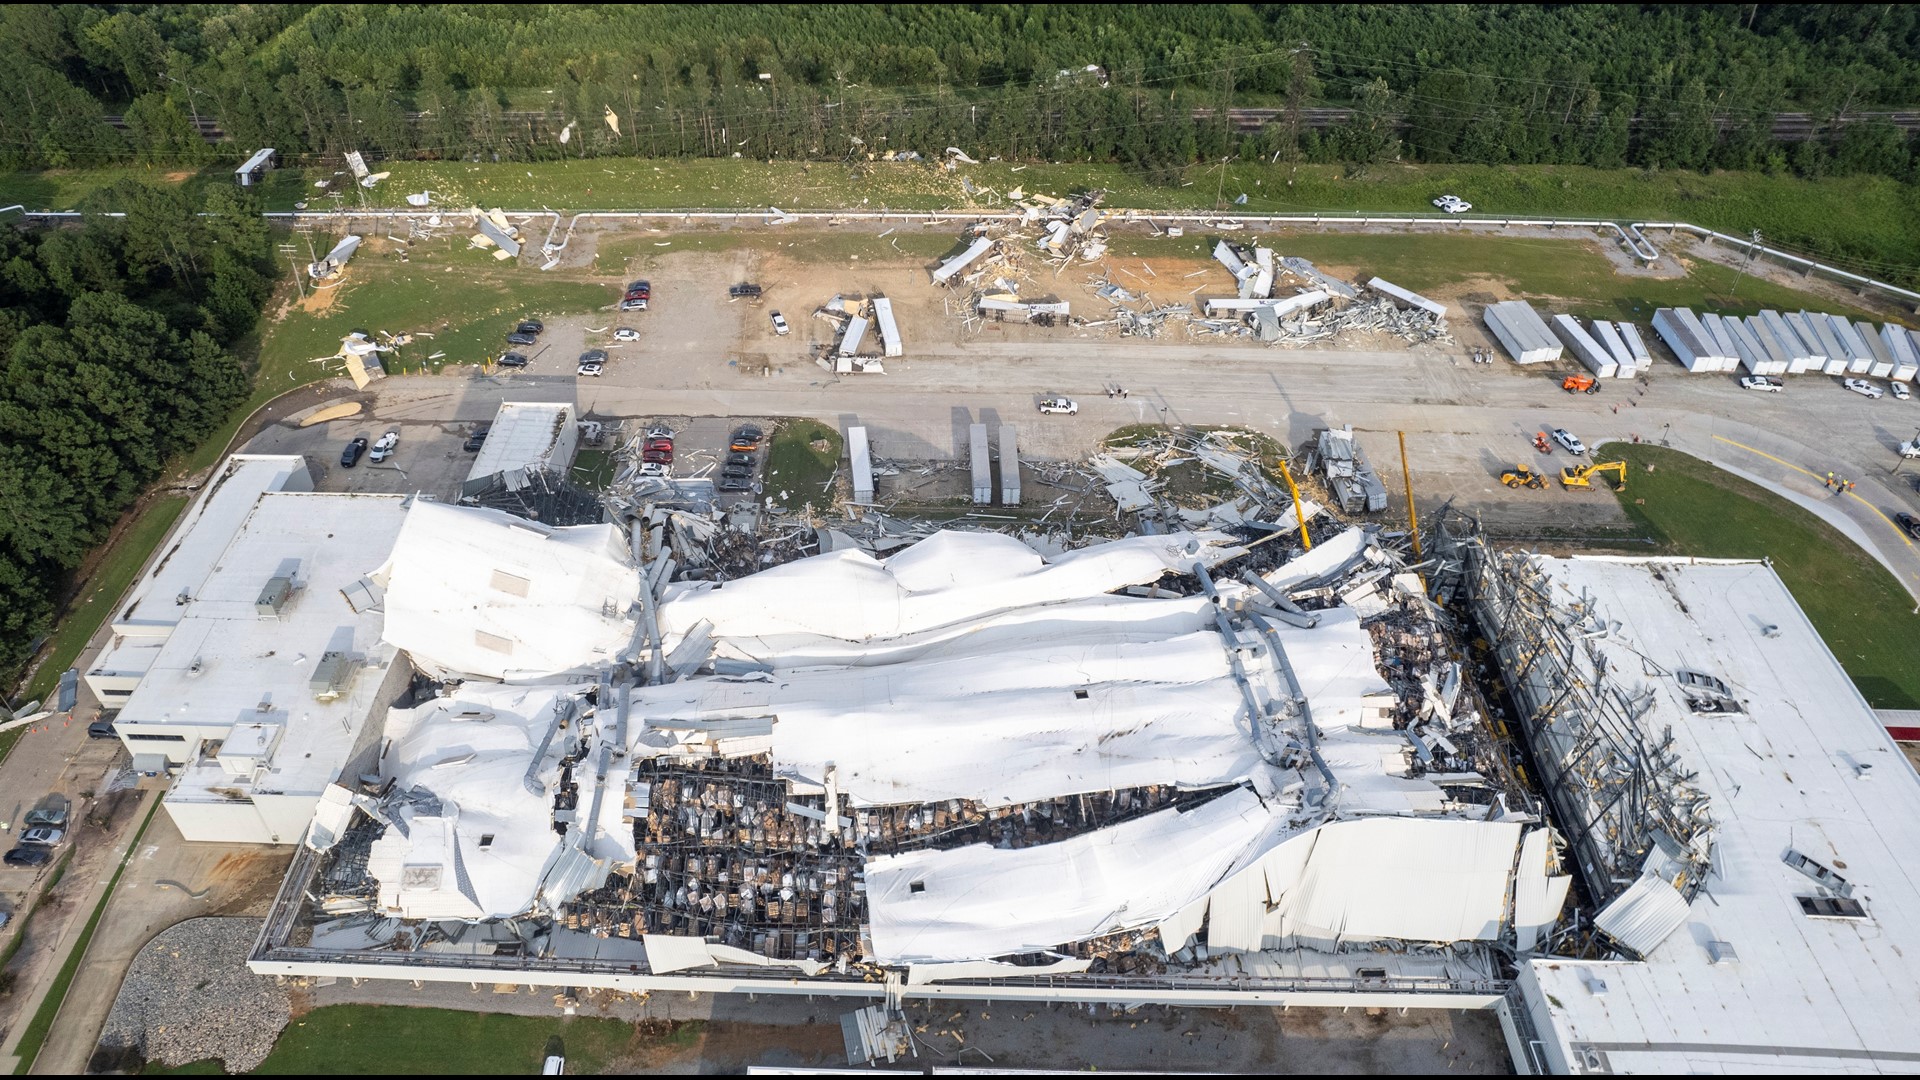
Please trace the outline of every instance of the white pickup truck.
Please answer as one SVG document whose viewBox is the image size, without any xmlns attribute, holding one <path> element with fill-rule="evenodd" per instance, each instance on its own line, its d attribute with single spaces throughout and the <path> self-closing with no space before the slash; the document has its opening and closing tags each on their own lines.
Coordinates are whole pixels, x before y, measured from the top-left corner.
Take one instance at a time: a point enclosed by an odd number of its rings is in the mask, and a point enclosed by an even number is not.
<svg viewBox="0 0 1920 1080">
<path fill-rule="evenodd" d="M 1920 435 L 1915 438 L 1899 445 L 1900 456 L 1904 458 L 1920 458 Z"/>
</svg>

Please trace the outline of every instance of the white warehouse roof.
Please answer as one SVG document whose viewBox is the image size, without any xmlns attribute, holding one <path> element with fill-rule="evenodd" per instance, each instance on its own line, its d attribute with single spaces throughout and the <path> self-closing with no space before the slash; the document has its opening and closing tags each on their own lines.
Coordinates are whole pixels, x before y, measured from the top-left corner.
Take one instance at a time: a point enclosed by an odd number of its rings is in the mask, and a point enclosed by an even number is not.
<svg viewBox="0 0 1920 1080">
<path fill-rule="evenodd" d="M 1594 638 L 1618 678 L 1651 691 L 1639 723 L 1651 743 L 1671 730 L 1674 752 L 1705 796 L 1712 819 L 1712 870 L 1687 908 L 1666 915 L 1674 891 L 1654 877 L 1632 922 L 1622 928 L 1645 950 L 1645 962 L 1536 959 L 1522 965 L 1520 978 L 1554 1071 L 1633 1073 L 1882 1073 L 1920 1070 L 1920 1030 L 1910 1020 L 1920 993 L 1920 888 L 1912 869 L 1920 844 L 1920 780 L 1774 571 L 1765 564 L 1542 558 L 1564 601 L 1588 597 L 1605 632 Z M 1730 687 L 1740 712 L 1695 713 L 1672 672 L 1698 670 Z"/>
<path fill-rule="evenodd" d="M 571 464 L 577 441 L 576 412 L 570 403 L 503 402 L 497 412 L 485 441 L 470 470 L 468 480 L 478 480 L 505 471 L 544 464 L 563 476 Z"/>
</svg>

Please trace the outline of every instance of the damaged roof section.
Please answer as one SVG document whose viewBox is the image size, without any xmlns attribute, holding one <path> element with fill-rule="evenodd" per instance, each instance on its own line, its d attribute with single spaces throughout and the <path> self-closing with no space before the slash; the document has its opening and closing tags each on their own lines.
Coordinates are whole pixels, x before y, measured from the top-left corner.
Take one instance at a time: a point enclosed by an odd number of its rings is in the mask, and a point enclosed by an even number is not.
<svg viewBox="0 0 1920 1080">
<path fill-rule="evenodd" d="M 884 559 L 844 547 L 728 581 L 671 581 L 672 535 L 695 521 L 677 510 L 635 533 L 626 559 L 581 564 L 565 577 L 656 578 L 608 607 L 640 609 L 610 660 L 606 636 L 554 637 L 543 662 L 583 676 L 491 688 L 472 682 L 389 719 L 394 748 L 372 785 L 314 835 L 322 857 L 317 917 L 330 941 L 375 926 L 383 949 L 418 940 L 422 920 L 528 919 L 539 925 L 501 946 L 559 958 L 578 940 L 617 943 L 649 971 L 735 971 L 773 964 L 830 982 L 906 967 L 916 981 L 1116 970 L 1141 978 L 1204 968 L 1211 953 L 1515 940 L 1519 892 L 1529 919 L 1552 921 L 1551 859 L 1515 858 L 1539 831 L 1482 731 L 1481 711 L 1447 655 L 1418 581 L 1370 531 L 1329 532 L 1306 556 L 1259 564 L 1233 533 L 1179 532 L 1137 536 L 1046 555 L 1000 533 L 936 532 Z M 387 606 L 407 622 L 411 591 L 486 595 L 445 575 L 470 558 L 460 543 L 522 562 L 556 540 L 603 553 L 615 539 L 590 528 L 515 539 L 481 511 L 432 507 L 389 565 Z M 1206 443 L 1193 449 L 1222 471 L 1242 470 L 1233 453 Z"/>
</svg>

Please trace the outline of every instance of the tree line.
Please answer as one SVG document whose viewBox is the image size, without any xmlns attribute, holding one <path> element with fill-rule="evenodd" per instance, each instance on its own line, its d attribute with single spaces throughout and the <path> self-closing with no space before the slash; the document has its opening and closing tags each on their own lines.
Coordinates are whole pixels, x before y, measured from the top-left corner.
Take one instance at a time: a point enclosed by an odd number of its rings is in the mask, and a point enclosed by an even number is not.
<svg viewBox="0 0 1920 1080">
<path fill-rule="evenodd" d="M 135 161 L 195 164 L 212 158 L 193 121 L 214 117 L 236 144 L 278 147 L 289 159 L 358 149 L 373 155 L 524 160 L 588 154 L 830 159 L 959 145 L 979 157 L 1122 162 L 1165 171 L 1230 155 L 1325 162 L 1414 161 L 1789 170 L 1800 174 L 1873 173 L 1912 178 L 1912 140 L 1890 123 L 1838 125 L 1809 141 L 1781 145 L 1770 138 L 1773 114 L 1800 110 L 1821 118 L 1920 102 L 1920 7 L 1894 5 L 1316 5 L 1135 7 L 958 5 L 570 6 L 14 5 L 0 15 L 17 55 L 0 72 L 0 166 L 23 168 Z M 1322 134 L 1287 120 L 1293 109 L 1319 104 L 1352 105 L 1352 122 Z M 1230 128 L 1223 109 L 1236 104 L 1283 108 L 1283 116 L 1250 138 Z M 125 133 L 100 122 L 106 112 L 124 115 Z"/>
<path fill-rule="evenodd" d="M 84 555 L 100 541 L 172 455 L 191 449 L 221 426 L 248 393 L 248 374 L 229 346 L 252 331 L 272 286 L 272 242 L 257 198 L 236 188 L 215 187 L 198 206 L 177 189 L 126 181 L 102 196 L 126 216 L 87 215 L 84 227 L 40 231 L 0 230 L 0 448 L 0 672 L 15 672 L 50 626 Z"/>
</svg>

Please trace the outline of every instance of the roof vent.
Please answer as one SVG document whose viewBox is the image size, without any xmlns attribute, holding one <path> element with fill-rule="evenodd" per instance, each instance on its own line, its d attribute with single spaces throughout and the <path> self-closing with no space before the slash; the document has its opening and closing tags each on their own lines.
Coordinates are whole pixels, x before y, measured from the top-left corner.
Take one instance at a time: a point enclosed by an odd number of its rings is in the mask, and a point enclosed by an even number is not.
<svg viewBox="0 0 1920 1080">
<path fill-rule="evenodd" d="M 323 655 L 310 680 L 310 688 L 316 701 L 324 703 L 335 701 L 349 691 L 362 663 L 360 659 L 342 651 L 327 651 Z"/>
<path fill-rule="evenodd" d="M 266 583 L 256 600 L 256 615 L 261 618 L 279 618 L 292 592 L 293 582 L 289 576 L 275 576 Z"/>
<path fill-rule="evenodd" d="M 1737 954 L 1733 947 L 1727 942 L 1715 940 L 1706 943 L 1706 950 L 1712 964 L 1717 965 L 1731 964 L 1738 960 Z"/>
</svg>

